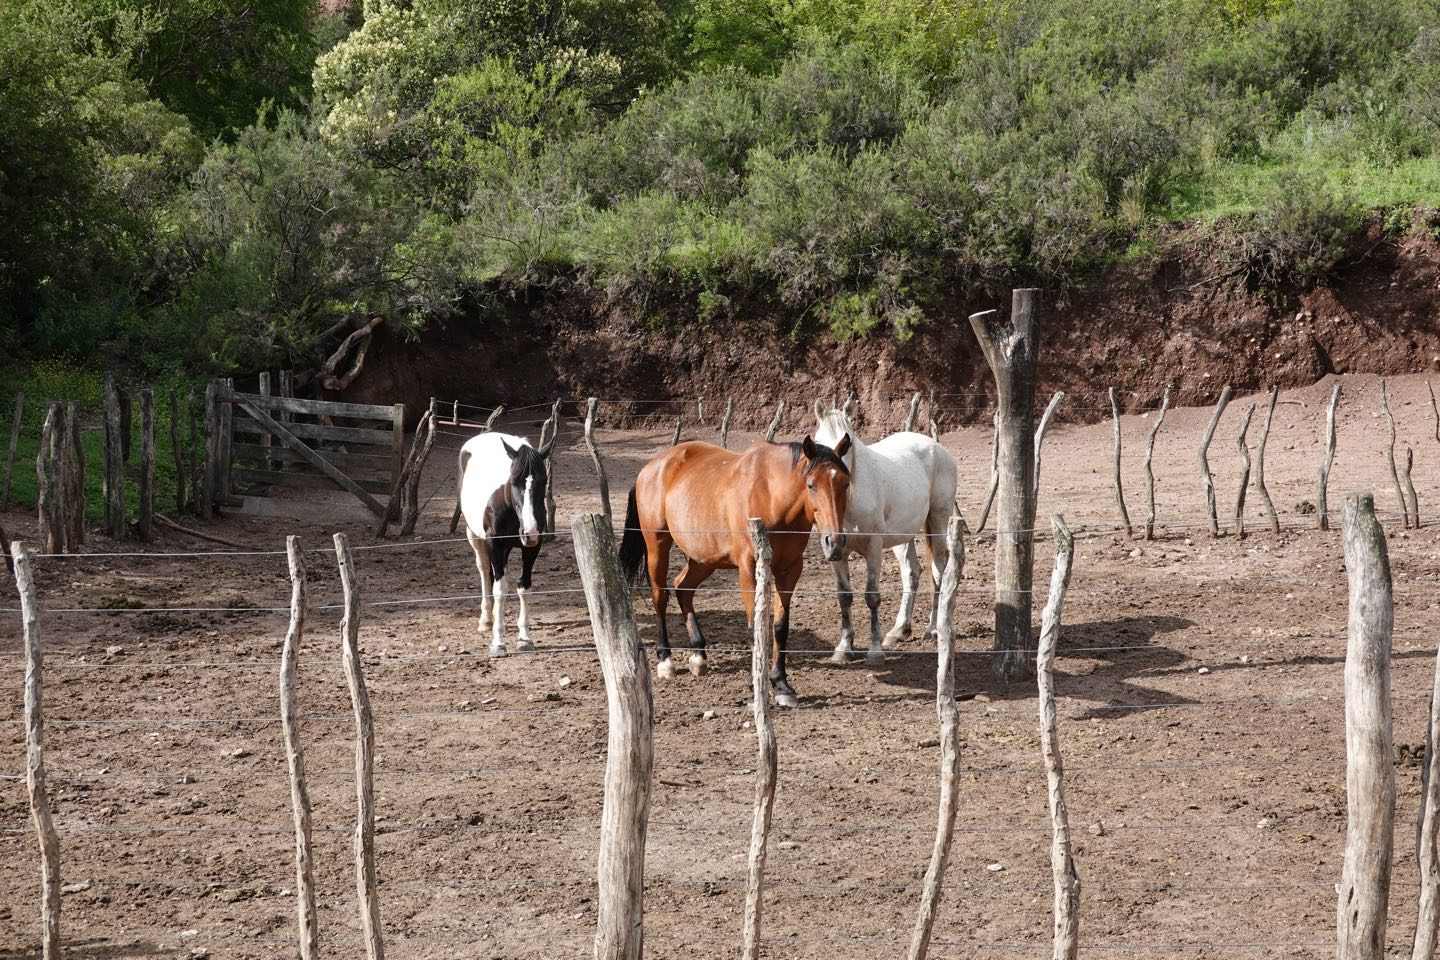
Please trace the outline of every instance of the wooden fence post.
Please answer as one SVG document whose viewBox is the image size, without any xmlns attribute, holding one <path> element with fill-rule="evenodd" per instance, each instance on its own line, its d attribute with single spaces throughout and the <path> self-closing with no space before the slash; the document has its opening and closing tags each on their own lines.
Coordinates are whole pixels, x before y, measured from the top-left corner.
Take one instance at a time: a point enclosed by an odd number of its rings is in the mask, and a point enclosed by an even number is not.
<svg viewBox="0 0 1440 960">
<path fill-rule="evenodd" d="M 147 387 L 141 390 L 141 458 L 139 484 L 139 506 L 138 533 L 141 540 L 147 541 L 151 540 L 154 509 L 156 454 L 154 423 L 154 388 Z"/>
<path fill-rule="evenodd" d="M 482 432 L 491 432 L 494 428 L 494 424 L 504 413 L 506 409 L 506 405 L 501 403 L 493 409 L 485 421 Z"/>
<path fill-rule="evenodd" d="M 61 960 L 60 918 L 61 909 L 60 856 L 59 840 L 53 824 L 46 782 L 44 760 L 42 675 L 43 661 L 38 614 L 39 608 L 31 566 L 30 550 L 18 540 L 9 546 L 21 607 L 25 648 L 24 707 L 27 786 L 32 816 L 40 847 L 42 883 L 41 915 L 43 931 L 42 960 Z"/>
<path fill-rule="evenodd" d="M 1395 791 L 1392 747 L 1390 663 L 1393 614 L 1392 583 L 1383 528 L 1375 517 L 1373 496 L 1353 494 L 1346 496 L 1343 511 L 1343 551 L 1349 578 L 1348 644 L 1344 675 L 1345 695 L 1348 812 L 1344 868 L 1337 890 L 1337 960 L 1380 960 L 1384 957 L 1393 834 Z"/>
<path fill-rule="evenodd" d="M 176 480 L 175 499 L 176 514 L 177 518 L 183 515 L 186 507 L 186 491 L 187 479 L 185 474 L 179 424 L 180 414 L 178 391 L 174 389 L 169 391 L 170 411 L 169 432 Z"/>
<path fill-rule="evenodd" d="M 23 391 L 16 394 L 4 474 L 3 490 L 0 494 L 0 510 L 6 509 L 9 505 L 12 479 L 13 466 L 22 424 L 25 396 Z"/>
<path fill-rule="evenodd" d="M 270 449 L 272 436 L 266 433 L 262 436 L 261 445 L 265 448 L 263 460 L 265 470 L 274 470 L 274 464 Z M 258 374 L 258 394 L 267 397 L 271 395 L 270 373 L 266 371 Z"/>
<path fill-rule="evenodd" d="M 730 422 L 733 410 L 733 398 L 728 398 L 720 429 L 720 444 L 723 448 L 728 449 L 728 439 Z"/>
<path fill-rule="evenodd" d="M 1270 523 L 1272 532 L 1277 534 L 1281 531 L 1278 516 L 1266 485 L 1264 471 L 1266 446 L 1278 397 L 1278 386 L 1272 386 L 1270 393 L 1267 409 L 1257 449 L 1255 472 L 1256 485 Z"/>
<path fill-rule="evenodd" d="M 1436 668 L 1426 732 L 1425 762 L 1422 773 L 1416 835 L 1420 882 L 1416 928 L 1412 945 L 1412 960 L 1434 960 L 1440 933 L 1440 841 L 1440 789 L 1440 651 L 1437 651 Z"/>
<path fill-rule="evenodd" d="M 1337 380 L 1333 387 L 1327 414 L 1326 439 L 1326 454 L 1319 470 L 1317 497 L 1317 515 L 1319 530 L 1330 530 L 1327 499 L 1328 474 L 1333 463 L 1336 447 L 1336 439 L 1335 416 L 1341 393 L 1341 386 Z"/>
<path fill-rule="evenodd" d="M 1153 540 L 1156 516 L 1154 475 L 1152 465 L 1155 441 L 1168 409 L 1170 397 L 1170 387 L 1166 386 L 1160 409 L 1156 420 L 1148 436 L 1144 467 L 1147 479 L 1147 495 L 1148 509 L 1145 530 L 1145 540 Z"/>
<path fill-rule="evenodd" d="M 995 676 L 1006 681 L 1030 675 L 1031 592 L 1034 527 L 1034 408 L 1035 371 L 1039 348 L 1037 317 L 1038 289 L 1028 288 L 1013 290 L 1011 315 L 1007 323 L 995 310 L 972 314 L 969 319 L 996 381 L 999 401 L 998 511 L 995 547 L 996 579 L 996 628 L 992 666 Z"/>
<path fill-rule="evenodd" d="M 1397 469 L 1394 452 L 1396 439 L 1396 424 L 1388 400 L 1386 382 L 1383 377 L 1380 381 L 1381 406 L 1388 424 L 1389 439 L 1387 453 L 1389 469 L 1392 480 L 1392 485 L 1398 502 L 1404 528 L 1410 528 L 1411 522 L 1406 497 L 1401 485 Z"/>
<path fill-rule="evenodd" d="M 1413 461 L 1413 449 L 1407 444 L 1403 477 L 1412 525 L 1416 530 L 1422 526 L 1418 503 L 1418 496 L 1412 479 Z"/>
<path fill-rule="evenodd" d="M 607 523 L 613 525 L 609 494 L 608 479 L 600 453 L 594 437 L 594 422 L 598 400 L 594 396 L 587 399 L 587 412 L 583 430 L 584 439 L 591 457 L 598 482 L 602 511 Z"/>
<path fill-rule="evenodd" d="M 311 842 L 311 809 L 305 775 L 304 754 L 300 739 L 296 679 L 296 659 L 304 632 L 308 602 L 306 569 L 298 536 L 287 536 L 286 544 L 292 589 L 289 625 L 283 643 L 279 682 L 282 727 L 286 750 L 295 834 L 296 904 L 301 960 L 315 960 L 318 948 L 318 938 Z"/>
<path fill-rule="evenodd" d="M 343 533 L 335 533 L 334 542 L 344 596 L 344 610 L 341 627 L 343 665 L 356 720 L 356 750 L 357 820 L 354 838 L 354 850 L 362 935 L 369 960 L 383 960 L 384 953 L 378 900 L 374 842 L 374 804 L 373 771 L 374 731 L 372 713 L 359 653 L 360 596 L 348 537 Z"/>
<path fill-rule="evenodd" d="M 674 430 L 670 446 L 675 446 L 680 443 L 681 431 L 681 417 L 677 416 L 675 422 Z"/>
<path fill-rule="evenodd" d="M 131 451 L 133 436 L 133 413 L 132 398 L 130 390 L 124 387 L 117 387 L 118 391 L 119 413 L 119 431 L 121 455 L 121 462 L 129 465 L 131 458 Z"/>
<path fill-rule="evenodd" d="M 939 810 L 936 835 L 907 954 L 907 960 L 926 960 L 954 833 L 960 777 L 960 738 L 957 703 L 954 690 L 953 646 L 954 640 L 954 606 L 965 557 L 962 533 L 964 521 L 957 515 L 950 518 L 946 534 L 947 560 L 942 578 L 938 609 L 935 619 L 937 634 L 936 702 L 940 731 Z"/>
<path fill-rule="evenodd" d="M 218 395 L 221 388 L 219 380 L 211 380 L 206 387 L 204 397 L 204 430 L 205 448 L 197 513 L 202 520 L 210 520 L 213 516 L 215 503 L 218 492 L 219 450 L 221 424 Z"/>
<path fill-rule="evenodd" d="M 913 432 L 919 408 L 922 398 L 921 392 L 917 391 L 912 396 L 908 412 L 903 427 L 903 432 Z"/>
<path fill-rule="evenodd" d="M 765 442 L 773 442 L 781 423 L 786 404 L 786 400 L 782 399 L 778 402 L 777 408 L 773 417 L 768 426 L 765 436 Z"/>
<path fill-rule="evenodd" d="M 1251 459 L 1245 437 L 1257 404 L 1251 403 L 1244 412 L 1236 438 L 1236 445 L 1242 461 L 1242 467 L 1237 495 L 1234 520 L 1236 538 L 1244 538 L 1244 508 L 1251 470 Z"/>
<path fill-rule="evenodd" d="M 1212 537 L 1218 537 L 1220 533 L 1218 522 L 1215 488 L 1208 463 L 1208 450 L 1221 417 L 1231 397 L 1232 389 L 1228 384 L 1223 388 L 1212 415 L 1198 451 L 1198 461 L 1206 503 L 1207 516 Z"/>
<path fill-rule="evenodd" d="M 594 956 L 599 960 L 639 960 L 643 952 L 643 914 L 644 864 L 653 760 L 653 702 L 650 676 L 636 628 L 629 587 L 621 570 L 609 517 L 593 513 L 577 516 L 572 523 L 575 550 L 607 693 L 609 727 L 598 870 L 598 914 Z"/>
<path fill-rule="evenodd" d="M 984 530 L 998 490 L 999 479 L 1000 413 L 998 407 L 992 416 L 992 458 L 990 480 L 986 495 L 981 508 L 979 520 L 975 531 L 977 535 Z"/>
<path fill-rule="evenodd" d="M 1053 395 L 1044 412 L 1037 427 L 1034 440 L 1035 480 L 1035 490 L 1034 494 L 1037 505 L 1040 488 L 1041 466 L 1041 457 L 1044 437 L 1059 406 L 1067 396 L 1063 391 L 1056 391 Z"/>
<path fill-rule="evenodd" d="M 59 402 L 49 402 L 42 429 L 41 442 L 36 459 L 38 538 L 47 554 L 64 552 L 67 531 L 64 512 L 63 453 L 63 405 Z"/>
<path fill-rule="evenodd" d="M 1108 389 L 1113 422 L 1114 446 L 1114 483 L 1117 506 L 1127 538 L 1133 537 L 1133 531 L 1124 500 L 1121 470 L 1122 454 L 1120 414 L 1114 387 Z"/>
<path fill-rule="evenodd" d="M 555 489 L 555 465 L 559 456 L 553 455 L 549 458 L 545 502 L 545 534 L 548 539 L 553 539 L 556 532 L 556 517 L 557 507 Z M 557 398 L 553 404 L 550 420 L 552 427 L 550 439 L 552 450 L 558 451 L 558 438 L 561 422 L 561 398 Z"/>
<path fill-rule="evenodd" d="M 233 378 L 224 378 L 219 396 L 218 412 L 220 417 L 219 454 L 216 489 L 219 496 L 228 497 L 232 494 L 232 484 L 231 469 L 233 461 L 232 452 L 234 405 L 230 400 L 235 394 Z"/>
<path fill-rule="evenodd" d="M 74 401 L 66 404 L 63 447 L 65 502 L 67 533 L 67 551 L 73 551 L 85 543 L 86 508 L 85 461 L 78 407 Z"/>
<path fill-rule="evenodd" d="M 400 532 L 402 536 L 412 535 L 418 522 L 421 506 L 419 498 L 419 485 L 436 437 L 436 413 L 433 399 L 429 409 L 422 418 L 423 440 L 418 433 L 413 443 L 418 443 L 420 447 L 419 454 L 408 467 L 408 475 L 405 479 L 405 517 Z"/>
<path fill-rule="evenodd" d="M 1053 915 L 1053 955 L 1056 960 L 1074 960 L 1079 954 L 1079 906 L 1081 883 L 1074 861 L 1059 741 L 1053 672 L 1064 599 L 1069 583 L 1074 550 L 1073 536 L 1061 516 L 1052 519 L 1055 544 L 1055 559 L 1048 600 L 1042 614 L 1042 624 L 1037 653 L 1037 667 L 1042 755 L 1045 763 L 1052 828 L 1051 866 L 1054 884 Z"/>
<path fill-rule="evenodd" d="M 125 540 L 124 456 L 122 451 L 123 433 L 119 392 L 114 381 L 114 375 L 107 372 L 105 388 L 106 401 L 105 422 L 105 525 L 107 535 L 116 540 Z"/>
<path fill-rule="evenodd" d="M 757 737 L 757 762 L 742 949 L 742 960 L 759 960 L 764 871 L 778 772 L 778 750 L 770 703 L 769 665 L 774 644 L 774 582 L 771 570 L 773 552 L 768 532 L 762 520 L 750 517 L 749 526 L 755 561 L 752 661 L 751 665 L 752 711 Z"/>
</svg>

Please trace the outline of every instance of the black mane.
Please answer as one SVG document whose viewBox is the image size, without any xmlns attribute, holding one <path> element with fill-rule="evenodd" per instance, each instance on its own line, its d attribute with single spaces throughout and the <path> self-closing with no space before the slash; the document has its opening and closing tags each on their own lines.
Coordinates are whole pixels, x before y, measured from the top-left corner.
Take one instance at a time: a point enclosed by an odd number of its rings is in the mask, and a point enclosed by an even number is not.
<svg viewBox="0 0 1440 960">
<path fill-rule="evenodd" d="M 815 456 L 806 469 L 807 475 L 823 463 L 832 463 L 847 475 L 850 471 L 844 459 L 835 454 L 833 448 L 817 443 L 813 443 Z M 786 443 L 791 455 L 791 466 L 795 466 L 803 455 L 803 442 L 794 441 Z"/>
</svg>

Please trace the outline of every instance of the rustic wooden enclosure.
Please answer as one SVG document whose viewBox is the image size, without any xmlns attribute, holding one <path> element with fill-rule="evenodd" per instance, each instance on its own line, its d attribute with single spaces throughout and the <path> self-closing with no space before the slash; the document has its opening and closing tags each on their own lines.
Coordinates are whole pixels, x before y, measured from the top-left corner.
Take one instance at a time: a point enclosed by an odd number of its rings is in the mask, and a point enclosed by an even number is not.
<svg viewBox="0 0 1440 960">
<path fill-rule="evenodd" d="M 237 392 L 227 388 L 219 393 L 222 443 L 218 452 L 216 493 L 221 499 L 238 495 L 268 497 L 285 488 L 315 488 L 347 491 L 379 517 L 385 513 L 385 502 L 400 476 L 404 452 L 404 404 L 390 406 L 310 400 Z"/>
</svg>

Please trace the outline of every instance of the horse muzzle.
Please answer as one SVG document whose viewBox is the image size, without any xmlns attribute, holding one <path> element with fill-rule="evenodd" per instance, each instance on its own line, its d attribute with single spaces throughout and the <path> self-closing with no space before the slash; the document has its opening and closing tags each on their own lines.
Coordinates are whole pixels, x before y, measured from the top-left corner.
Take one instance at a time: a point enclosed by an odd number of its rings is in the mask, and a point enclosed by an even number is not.
<svg viewBox="0 0 1440 960">
<path fill-rule="evenodd" d="M 520 538 L 522 547 L 533 548 L 539 546 L 541 542 L 541 535 L 538 531 L 522 533 Z"/>
<path fill-rule="evenodd" d="M 837 561 L 843 559 L 845 555 L 847 540 L 846 534 L 840 533 L 830 534 L 826 533 L 821 536 L 820 540 L 821 550 L 826 560 Z"/>
</svg>

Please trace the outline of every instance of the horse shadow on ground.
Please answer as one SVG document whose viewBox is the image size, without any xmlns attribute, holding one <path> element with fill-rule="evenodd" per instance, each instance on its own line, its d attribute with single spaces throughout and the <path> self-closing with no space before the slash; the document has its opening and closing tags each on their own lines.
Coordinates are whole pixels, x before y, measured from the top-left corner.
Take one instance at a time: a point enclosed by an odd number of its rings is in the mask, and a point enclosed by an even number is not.
<svg viewBox="0 0 1440 960">
<path fill-rule="evenodd" d="M 1193 620 L 1167 615 L 1147 615 L 1064 625 L 1056 655 L 1056 685 L 1060 696 L 1096 702 L 1078 717 L 1114 717 L 1143 711 L 1161 703 L 1192 703 L 1197 701 L 1137 682 L 1137 676 L 1167 676 L 1192 659 L 1186 651 L 1165 645 L 1159 638 L 1195 627 Z M 988 630 L 974 630 L 956 639 L 955 666 L 957 700 L 972 700 L 983 694 L 989 701 L 1024 700 L 1036 696 L 1034 677 L 1008 682 L 993 677 L 990 644 L 993 633 Z M 936 694 L 935 654 L 913 641 L 902 649 L 889 652 L 884 667 L 866 667 L 862 661 L 848 665 L 823 664 L 835 670 L 871 669 L 878 676 L 877 691 L 868 700 L 932 700 Z M 851 697 L 835 696 L 829 702 L 842 702 Z M 1079 668 L 1067 671 L 1067 663 Z"/>
</svg>

